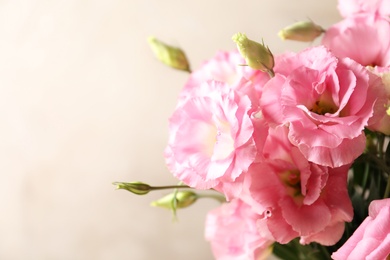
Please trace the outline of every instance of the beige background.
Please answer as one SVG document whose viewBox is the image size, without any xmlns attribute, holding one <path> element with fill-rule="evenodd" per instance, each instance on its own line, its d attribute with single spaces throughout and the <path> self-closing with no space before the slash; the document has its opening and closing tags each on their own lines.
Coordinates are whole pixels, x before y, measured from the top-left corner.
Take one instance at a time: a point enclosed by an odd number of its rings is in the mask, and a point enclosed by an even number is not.
<svg viewBox="0 0 390 260">
<path fill-rule="evenodd" d="M 279 29 L 293 22 L 309 18 L 326 27 L 339 20 L 335 1 L 297 0 L 198 0 L 194 1 L 172 0 L 95 0 L 33 1 L 12 0 L 0 2 L 0 255 L 0 259 L 51 259 L 55 260 L 84 259 L 102 260 L 117 259 L 149 260 L 154 259 L 192 260 L 212 258 L 208 243 L 202 238 L 205 213 L 218 205 L 213 201 L 201 201 L 191 208 L 179 212 L 179 222 L 173 223 L 170 211 L 149 207 L 149 203 L 166 193 L 160 191 L 140 198 L 124 191 L 115 191 L 112 182 L 141 180 L 156 185 L 172 184 L 176 182 L 166 169 L 162 154 L 167 138 L 167 120 L 174 108 L 177 96 L 187 77 L 185 73 L 172 70 L 159 63 L 153 56 L 145 39 L 152 35 L 186 50 L 193 68 L 197 68 L 203 60 L 210 58 L 218 50 L 229 50 L 235 48 L 230 37 L 237 32 L 244 32 L 251 38 L 258 40 L 264 39 L 274 53 L 305 48 L 308 44 L 279 41 L 276 34 Z"/>
</svg>

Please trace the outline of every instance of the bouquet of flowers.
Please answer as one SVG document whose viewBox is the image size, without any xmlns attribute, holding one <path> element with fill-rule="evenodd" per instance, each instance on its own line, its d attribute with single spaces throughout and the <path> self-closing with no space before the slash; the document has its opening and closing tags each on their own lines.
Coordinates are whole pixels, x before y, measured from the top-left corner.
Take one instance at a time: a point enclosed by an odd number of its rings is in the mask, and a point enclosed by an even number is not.
<svg viewBox="0 0 390 260">
<path fill-rule="evenodd" d="M 321 46 L 312 46 L 297 53 L 273 54 L 265 44 L 256 42 L 241 33 L 232 36 L 238 50 L 219 52 L 193 72 L 182 49 L 167 45 L 154 38 L 148 40 L 159 59 L 171 67 L 189 72 L 189 79 L 179 95 L 177 106 L 170 119 L 168 144 L 164 154 L 168 168 L 180 182 L 176 185 L 155 187 L 141 182 L 116 182 L 117 187 L 142 195 L 157 189 L 173 189 L 171 193 L 152 204 L 174 210 L 190 206 L 200 198 L 216 198 L 222 205 L 206 214 L 205 237 L 210 242 L 215 259 L 263 259 L 271 253 L 283 259 L 389 259 L 390 255 L 390 55 L 390 0 L 340 0 L 338 7 L 344 19 L 326 30 L 312 21 L 298 22 L 280 31 L 280 38 L 310 42 L 321 36 Z"/>
</svg>

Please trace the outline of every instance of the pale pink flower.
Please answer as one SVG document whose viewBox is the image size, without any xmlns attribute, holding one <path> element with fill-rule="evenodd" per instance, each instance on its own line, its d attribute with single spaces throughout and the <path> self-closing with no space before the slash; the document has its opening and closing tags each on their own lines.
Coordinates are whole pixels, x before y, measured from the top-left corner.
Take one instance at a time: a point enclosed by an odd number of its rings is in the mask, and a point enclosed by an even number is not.
<svg viewBox="0 0 390 260">
<path fill-rule="evenodd" d="M 262 237 L 257 230 L 256 222 L 259 217 L 259 215 L 253 212 L 250 207 L 240 200 L 232 200 L 231 202 L 223 204 L 223 205 L 209 212 L 206 219 L 205 232 L 205 237 L 210 242 L 215 259 L 220 260 L 256 260 L 265 259 L 271 252 L 270 246 L 273 242 Z"/>
<path fill-rule="evenodd" d="M 216 187 L 230 197 L 236 193 L 234 186 L 228 185 L 236 181 L 240 175 L 248 169 L 249 165 L 253 163 L 257 157 L 260 145 L 254 140 L 262 134 L 254 134 L 254 124 L 259 125 L 256 119 L 249 113 L 252 108 L 251 98 L 242 90 L 246 88 L 245 84 L 234 89 L 223 82 L 209 81 L 192 88 L 185 99 L 180 100 L 170 120 L 169 128 L 170 132 L 168 145 L 165 151 L 165 156 L 168 167 L 175 176 L 191 187 L 205 189 Z M 255 131 L 264 131 L 264 135 L 268 134 L 265 127 L 264 130 L 259 129 Z M 223 183 L 228 183 L 225 189 Z"/>
<path fill-rule="evenodd" d="M 363 131 L 369 120 L 373 115 L 375 107 L 384 107 L 384 103 L 377 102 L 378 94 L 373 91 L 370 83 L 379 78 L 349 58 L 338 59 L 324 47 L 320 46 L 307 49 L 300 53 L 286 56 L 275 65 L 276 76 L 264 85 L 261 101 L 263 115 L 271 124 L 276 125 L 286 124 L 289 128 L 288 137 L 291 143 L 297 147 L 309 161 L 326 166 L 337 167 L 351 163 L 364 151 L 366 139 Z"/>
<path fill-rule="evenodd" d="M 361 259 L 374 260 L 384 260 L 389 258 L 390 254 L 390 199 L 385 199 L 381 200 L 376 200 L 371 202 L 369 208 L 369 215 L 353 234 L 339 250 L 332 254 L 332 259 L 349 260 Z"/>
<path fill-rule="evenodd" d="M 287 137 L 288 131 L 287 127 L 280 126 L 275 129 L 270 129 L 270 133 L 264 147 L 266 160 L 259 163 L 252 164 L 245 176 L 245 186 L 248 190 L 249 196 L 244 199 L 261 217 L 257 222 L 259 230 L 262 236 L 283 244 L 290 242 L 293 238 L 300 237 L 302 245 L 312 242 L 316 242 L 326 245 L 334 245 L 341 237 L 344 230 L 344 222 L 352 220 L 353 211 L 347 190 L 347 174 L 349 165 L 333 168 L 317 165 L 307 161 L 296 147 L 291 144 Z"/>
<path fill-rule="evenodd" d="M 339 0 L 338 7 L 340 14 L 344 17 L 362 13 L 378 14 L 384 16 L 390 15 L 390 1 L 388 0 Z"/>
<path fill-rule="evenodd" d="M 322 43 L 327 47 L 338 57 L 347 57 L 352 59 L 364 66 L 376 66 L 385 67 L 390 66 L 390 25 L 389 20 L 378 16 L 367 14 L 359 14 L 345 19 L 327 29 L 323 38 Z"/>
</svg>

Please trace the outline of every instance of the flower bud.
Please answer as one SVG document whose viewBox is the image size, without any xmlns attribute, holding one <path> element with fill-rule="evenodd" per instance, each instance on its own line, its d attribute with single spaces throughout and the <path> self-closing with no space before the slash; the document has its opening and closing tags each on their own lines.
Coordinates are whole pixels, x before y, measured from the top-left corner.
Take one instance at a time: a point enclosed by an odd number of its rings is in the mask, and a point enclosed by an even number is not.
<svg viewBox="0 0 390 260">
<path fill-rule="evenodd" d="M 281 30 L 278 34 L 280 38 L 284 40 L 288 39 L 289 40 L 293 40 L 305 42 L 310 42 L 317 38 L 319 36 L 324 32 L 324 29 L 311 21 L 302 21 L 293 24 Z"/>
<path fill-rule="evenodd" d="M 167 195 L 163 197 L 158 200 L 151 203 L 152 207 L 153 206 L 161 207 L 174 210 L 178 208 L 184 208 L 189 206 L 196 202 L 198 198 L 197 194 L 191 191 L 177 191 L 179 192 L 174 192 Z M 175 202 L 176 199 L 176 204 Z"/>
<path fill-rule="evenodd" d="M 170 46 L 164 43 L 153 37 L 149 37 L 148 42 L 152 50 L 157 58 L 162 62 L 167 65 L 171 67 L 179 70 L 190 71 L 189 63 L 184 52 L 180 49 L 176 47 Z"/>
<path fill-rule="evenodd" d="M 233 41 L 237 44 L 238 50 L 245 60 L 248 66 L 254 69 L 263 71 L 267 72 L 273 76 L 274 58 L 271 52 L 268 47 L 264 45 L 264 43 L 261 44 L 254 41 L 248 39 L 246 35 L 241 33 L 237 33 L 232 37 Z"/>
<path fill-rule="evenodd" d="M 112 183 L 118 187 L 115 188 L 120 189 L 124 189 L 129 191 L 135 194 L 140 195 L 144 195 L 150 192 L 152 189 L 150 185 L 140 182 L 132 182 L 128 183 L 122 182 L 114 182 L 116 183 Z"/>
</svg>

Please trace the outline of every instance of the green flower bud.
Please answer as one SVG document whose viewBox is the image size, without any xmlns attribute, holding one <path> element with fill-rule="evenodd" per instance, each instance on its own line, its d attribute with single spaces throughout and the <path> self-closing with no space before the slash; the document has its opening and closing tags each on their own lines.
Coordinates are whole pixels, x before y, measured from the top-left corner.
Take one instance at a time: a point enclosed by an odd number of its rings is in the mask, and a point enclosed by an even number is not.
<svg viewBox="0 0 390 260">
<path fill-rule="evenodd" d="M 178 208 L 185 208 L 195 203 L 198 198 L 197 194 L 191 191 L 177 191 L 179 192 L 174 192 L 167 195 L 163 197 L 158 200 L 151 203 L 152 206 L 162 207 L 165 208 L 175 210 Z"/>
<path fill-rule="evenodd" d="M 119 189 L 124 189 L 129 191 L 135 194 L 140 195 L 144 195 L 148 193 L 152 190 L 152 187 L 150 185 L 140 182 L 132 182 L 128 183 L 124 182 L 114 182 L 113 184 L 117 186 L 116 188 Z"/>
<path fill-rule="evenodd" d="M 322 34 L 325 30 L 323 28 L 316 24 L 311 21 L 302 21 L 293 24 L 281 30 L 278 34 L 280 38 L 284 40 L 288 39 L 289 40 L 293 40 L 305 42 L 310 42 L 312 41 Z"/>
<path fill-rule="evenodd" d="M 153 37 L 149 37 L 148 42 L 151 48 L 155 55 L 160 61 L 169 66 L 176 69 L 190 72 L 190 68 L 189 63 L 184 52 L 180 49 L 176 47 L 170 46 L 164 43 Z"/>
<path fill-rule="evenodd" d="M 264 45 L 264 42 L 261 44 L 254 41 L 248 39 L 246 35 L 241 33 L 236 33 L 232 38 L 237 45 L 239 51 L 244 58 L 248 66 L 254 69 L 263 71 L 267 72 L 272 76 L 274 75 L 273 71 L 274 63 L 274 58 L 271 52 L 268 47 Z"/>
</svg>

